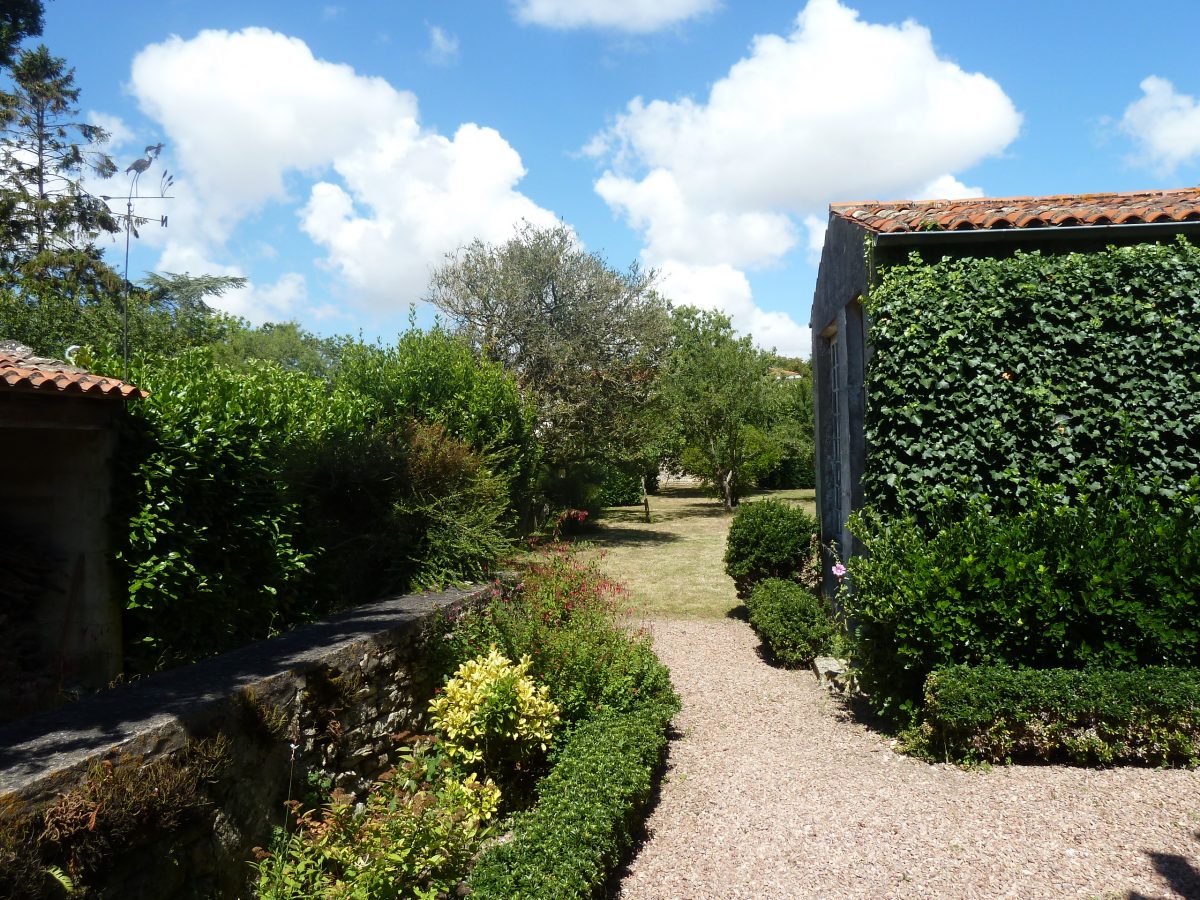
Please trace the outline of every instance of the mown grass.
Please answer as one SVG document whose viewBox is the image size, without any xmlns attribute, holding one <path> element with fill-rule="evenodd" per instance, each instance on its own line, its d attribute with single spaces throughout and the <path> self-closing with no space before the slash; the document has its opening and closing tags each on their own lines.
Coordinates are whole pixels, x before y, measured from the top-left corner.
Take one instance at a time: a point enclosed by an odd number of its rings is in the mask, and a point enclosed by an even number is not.
<svg viewBox="0 0 1200 900">
<path fill-rule="evenodd" d="M 651 500 L 651 523 L 644 522 L 644 509 L 640 506 L 607 508 L 594 527 L 578 538 L 591 543 L 602 559 L 601 566 L 610 577 L 627 584 L 636 603 L 649 618 L 722 618 L 739 604 L 732 580 L 723 571 L 723 556 L 726 537 L 731 517 L 724 514 L 721 503 L 692 485 L 669 481 Z M 813 490 L 758 491 L 745 499 L 752 500 L 767 496 L 797 502 L 812 514 L 816 511 Z"/>
</svg>

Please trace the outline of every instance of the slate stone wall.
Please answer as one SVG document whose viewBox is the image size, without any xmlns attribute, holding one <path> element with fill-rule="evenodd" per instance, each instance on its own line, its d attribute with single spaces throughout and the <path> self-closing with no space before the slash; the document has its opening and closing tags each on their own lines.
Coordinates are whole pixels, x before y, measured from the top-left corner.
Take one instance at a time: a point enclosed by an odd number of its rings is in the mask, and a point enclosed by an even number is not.
<svg viewBox="0 0 1200 900">
<path fill-rule="evenodd" d="M 127 830 L 129 796 L 145 790 L 146 824 L 115 843 L 86 882 L 103 897 L 246 897 L 253 848 L 269 844 L 273 828 L 284 821 L 284 800 L 303 797 L 312 779 L 360 796 L 375 777 L 395 765 L 405 733 L 422 728 L 424 710 L 437 685 L 426 655 L 425 627 L 437 610 L 453 610 L 480 600 L 488 588 L 404 596 L 367 605 L 327 621 L 195 665 L 173 670 L 0 729 L 0 896 L 38 897 L 37 879 L 45 860 L 32 865 L 30 835 L 51 820 L 76 828 L 66 846 L 89 848 Z"/>
</svg>

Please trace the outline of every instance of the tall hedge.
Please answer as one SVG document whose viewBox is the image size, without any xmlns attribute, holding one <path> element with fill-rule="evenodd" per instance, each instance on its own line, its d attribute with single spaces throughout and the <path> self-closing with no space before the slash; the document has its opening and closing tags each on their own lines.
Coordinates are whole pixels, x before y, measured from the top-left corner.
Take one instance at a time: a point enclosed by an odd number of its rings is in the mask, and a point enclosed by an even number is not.
<svg viewBox="0 0 1200 900">
<path fill-rule="evenodd" d="M 886 514 L 916 511 L 945 489 L 982 494 L 1020 508 L 1026 501 L 1030 479 L 1068 484 L 1081 475 L 1086 488 L 1102 490 L 1109 469 L 1127 466 L 1140 475 L 1178 485 L 1200 469 L 1200 250 L 1181 237 L 1177 241 L 1057 255 L 1021 251 L 1008 258 L 965 258 L 926 263 L 914 254 L 908 263 L 885 268 L 867 301 L 874 354 L 868 366 L 866 427 L 869 455 L 863 484 L 867 501 Z"/>
</svg>

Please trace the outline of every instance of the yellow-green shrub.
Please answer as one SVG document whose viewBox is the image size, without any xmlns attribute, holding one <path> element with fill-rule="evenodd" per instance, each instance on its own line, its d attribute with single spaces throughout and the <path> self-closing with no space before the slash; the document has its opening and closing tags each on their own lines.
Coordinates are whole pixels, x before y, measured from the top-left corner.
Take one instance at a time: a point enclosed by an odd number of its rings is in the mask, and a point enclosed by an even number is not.
<svg viewBox="0 0 1200 900">
<path fill-rule="evenodd" d="M 487 655 L 468 660 L 459 667 L 442 691 L 430 704 L 431 726 L 443 736 L 445 750 L 452 758 L 493 771 L 507 765 L 517 766 L 535 751 L 547 749 L 559 720 L 557 705 L 548 699 L 548 688 L 536 685 L 527 673 L 532 663 L 528 655 L 515 664 L 493 646 Z"/>
</svg>

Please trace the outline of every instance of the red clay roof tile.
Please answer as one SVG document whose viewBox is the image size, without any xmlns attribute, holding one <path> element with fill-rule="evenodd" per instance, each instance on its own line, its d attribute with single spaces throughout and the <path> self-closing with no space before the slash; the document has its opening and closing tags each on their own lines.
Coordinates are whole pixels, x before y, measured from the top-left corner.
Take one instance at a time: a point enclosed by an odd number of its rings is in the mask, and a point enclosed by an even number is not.
<svg viewBox="0 0 1200 900">
<path fill-rule="evenodd" d="M 829 213 L 855 221 L 876 233 L 913 232 L 928 230 L 946 230 L 1083 226 L 1153 222 L 1182 222 L 1200 220 L 1200 187 L 1174 190 L 1025 197 L 880 202 L 872 201 L 832 204 Z"/>
<path fill-rule="evenodd" d="M 82 369 L 51 359 L 35 356 L 29 348 L 12 341 L 2 341 L 0 345 L 0 391 L 44 391 L 50 394 L 81 394 L 94 397 L 117 398 L 140 398 L 148 396 L 147 392 L 117 379 L 92 374 Z"/>
</svg>

